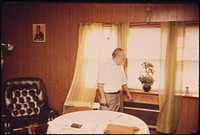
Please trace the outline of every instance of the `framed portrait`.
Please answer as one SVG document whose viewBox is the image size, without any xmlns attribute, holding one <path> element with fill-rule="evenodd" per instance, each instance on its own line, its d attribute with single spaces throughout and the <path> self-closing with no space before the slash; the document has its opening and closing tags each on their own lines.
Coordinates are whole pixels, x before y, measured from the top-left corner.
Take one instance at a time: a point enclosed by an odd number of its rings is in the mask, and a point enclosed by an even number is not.
<svg viewBox="0 0 200 135">
<path fill-rule="evenodd" d="M 32 27 L 32 31 L 33 35 L 32 38 L 33 42 L 46 42 L 46 25 L 44 24 L 33 24 Z"/>
</svg>

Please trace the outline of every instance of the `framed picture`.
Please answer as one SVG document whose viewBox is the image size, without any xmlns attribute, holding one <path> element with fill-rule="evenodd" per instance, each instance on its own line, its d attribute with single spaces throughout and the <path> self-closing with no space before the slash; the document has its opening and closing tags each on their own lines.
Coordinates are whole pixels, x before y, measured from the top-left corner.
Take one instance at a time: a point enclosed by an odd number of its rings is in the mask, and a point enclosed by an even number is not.
<svg viewBox="0 0 200 135">
<path fill-rule="evenodd" d="M 44 24 L 33 24 L 32 29 L 33 36 L 32 37 L 33 42 L 45 42 L 46 40 L 46 25 Z"/>
</svg>

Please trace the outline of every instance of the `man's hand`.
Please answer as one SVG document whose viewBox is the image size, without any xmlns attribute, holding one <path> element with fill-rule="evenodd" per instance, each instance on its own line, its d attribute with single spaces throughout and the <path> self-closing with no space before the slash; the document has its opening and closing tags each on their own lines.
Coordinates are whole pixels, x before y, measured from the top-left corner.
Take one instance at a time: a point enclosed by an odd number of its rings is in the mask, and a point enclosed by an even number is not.
<svg viewBox="0 0 200 135">
<path fill-rule="evenodd" d="M 100 96 L 99 101 L 100 104 L 105 106 L 109 107 L 109 106 L 106 99 L 104 91 L 104 87 L 102 86 L 105 84 L 101 83 L 98 83 L 98 91 Z"/>
<path fill-rule="evenodd" d="M 122 85 L 122 88 L 125 90 L 129 100 L 132 101 L 134 101 L 129 90 L 127 86 L 127 84 L 123 84 L 125 85 Z"/>
<path fill-rule="evenodd" d="M 129 97 L 127 98 L 131 101 L 134 101 L 133 98 L 130 93 L 126 95 Z"/>
<path fill-rule="evenodd" d="M 100 98 L 99 103 L 102 105 L 109 107 L 107 102 L 105 98 Z"/>
</svg>

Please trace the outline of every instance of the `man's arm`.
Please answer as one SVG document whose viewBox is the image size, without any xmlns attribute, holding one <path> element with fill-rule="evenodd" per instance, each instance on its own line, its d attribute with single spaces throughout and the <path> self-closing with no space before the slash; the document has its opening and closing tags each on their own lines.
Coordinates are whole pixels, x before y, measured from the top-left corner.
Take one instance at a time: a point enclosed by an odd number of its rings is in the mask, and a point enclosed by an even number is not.
<svg viewBox="0 0 200 135">
<path fill-rule="evenodd" d="M 125 85 L 122 85 L 123 91 L 124 89 L 126 93 L 129 99 L 129 100 L 133 101 L 133 99 L 127 86 L 127 84 L 123 84 Z"/>
<path fill-rule="evenodd" d="M 103 83 L 97 83 L 98 88 L 98 92 L 100 96 L 99 103 L 103 105 L 107 105 L 107 103 L 104 91 Z"/>
</svg>

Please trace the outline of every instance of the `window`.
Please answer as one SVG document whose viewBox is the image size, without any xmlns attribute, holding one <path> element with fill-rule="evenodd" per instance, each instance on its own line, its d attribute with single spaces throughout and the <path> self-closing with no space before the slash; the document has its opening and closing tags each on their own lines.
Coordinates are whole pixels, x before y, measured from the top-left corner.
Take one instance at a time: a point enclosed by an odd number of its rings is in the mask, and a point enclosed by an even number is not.
<svg viewBox="0 0 200 135">
<path fill-rule="evenodd" d="M 152 84 L 152 89 L 159 90 L 159 79 L 160 73 L 159 75 L 160 66 L 159 61 L 160 63 L 160 28 L 158 27 L 147 27 L 137 26 L 139 27 L 134 27 L 130 28 L 129 33 L 129 35 L 127 45 L 128 71 L 127 75 L 128 79 L 128 86 L 131 88 L 140 89 L 142 88 L 141 83 L 138 79 L 140 71 L 142 71 L 142 67 L 141 64 L 145 61 L 151 62 L 154 66 L 155 71 L 154 76 L 155 81 L 153 85 Z M 187 26 L 186 29 L 185 41 L 184 56 L 183 60 L 184 60 L 182 77 L 182 90 L 185 91 L 186 87 L 189 87 L 191 93 L 194 94 L 198 94 L 198 90 L 199 84 L 198 86 L 199 74 L 199 59 L 198 61 L 199 55 L 199 31 L 198 33 L 199 27 L 197 26 Z"/>
<path fill-rule="evenodd" d="M 128 68 L 128 75 L 127 73 L 128 81 L 128 86 L 132 88 L 141 89 L 142 87 L 141 83 L 138 79 L 140 71 L 142 71 L 142 66 L 141 64 L 145 61 L 147 61 L 153 64 L 154 66 L 155 72 L 153 77 L 155 81 L 152 86 L 152 89 L 158 89 L 159 87 L 159 70 L 160 64 L 159 66 L 160 58 L 160 27 L 145 27 L 139 26 L 141 27 L 136 27 L 130 28 L 129 33 L 129 35 L 127 44 L 127 48 Z"/>
<path fill-rule="evenodd" d="M 88 87 L 93 86 L 95 83 L 96 85 L 97 73 L 98 67 L 100 63 L 104 62 L 106 60 L 111 58 L 112 51 L 116 48 L 117 44 L 116 41 L 117 43 L 116 27 L 112 28 L 108 27 L 104 27 L 102 28 L 90 30 L 86 36 L 85 43 L 85 45 L 84 56 L 87 62 L 86 68 L 85 83 L 86 83 Z"/>
<path fill-rule="evenodd" d="M 145 61 L 151 62 L 154 66 L 155 71 L 154 76 L 155 81 L 153 85 L 152 84 L 152 89 L 159 90 L 159 86 L 160 82 L 159 83 L 160 71 L 160 27 L 140 26 L 129 27 L 129 32 L 127 44 L 127 50 L 126 50 L 128 61 L 127 71 L 128 87 L 136 89 L 142 89 L 141 83 L 138 79 L 140 71 L 142 71 L 142 66 L 141 64 Z M 85 41 L 86 46 L 84 52 L 84 56 L 87 61 L 86 70 L 85 81 L 88 86 L 94 86 L 92 85 L 96 82 L 98 66 L 99 64 L 108 59 L 111 58 L 112 51 L 117 47 L 117 31 L 116 27 L 107 27 L 102 28 L 90 30 L 86 36 Z M 186 29 L 185 41 L 184 56 L 184 62 L 182 78 L 183 83 L 182 88 L 184 92 L 186 87 L 189 87 L 190 92 L 194 94 L 198 94 L 198 90 L 199 86 L 198 84 L 199 76 L 199 38 L 199 26 L 187 26 Z"/>
<path fill-rule="evenodd" d="M 187 89 L 185 88 L 188 87 L 189 87 L 190 92 L 193 94 L 199 94 L 199 27 L 197 26 L 188 26 L 186 29 L 185 41 L 184 56 L 183 76 L 183 90 Z"/>
</svg>

